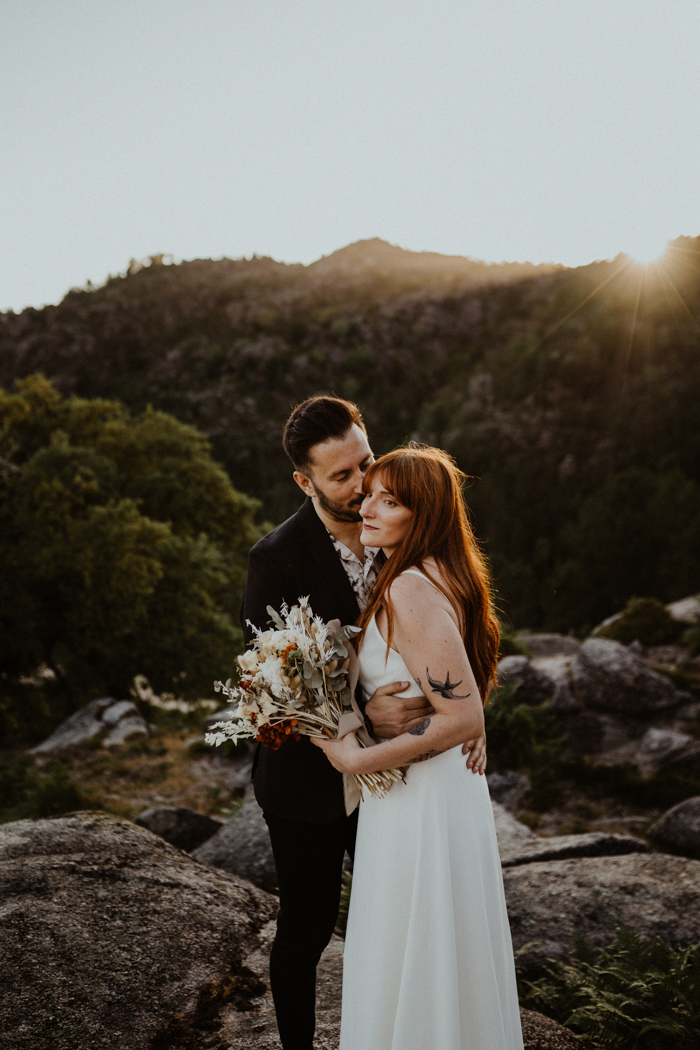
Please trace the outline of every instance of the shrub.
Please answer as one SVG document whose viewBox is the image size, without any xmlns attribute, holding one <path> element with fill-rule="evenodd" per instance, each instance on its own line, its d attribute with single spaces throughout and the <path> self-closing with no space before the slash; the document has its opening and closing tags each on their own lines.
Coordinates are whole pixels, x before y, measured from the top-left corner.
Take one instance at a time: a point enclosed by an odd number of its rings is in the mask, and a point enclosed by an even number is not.
<svg viewBox="0 0 700 1050">
<path fill-rule="evenodd" d="M 612 639 L 627 645 L 637 640 L 646 647 L 660 645 L 676 641 L 683 631 L 684 625 L 675 620 L 661 602 L 652 598 L 632 598 L 619 618 L 612 623 L 598 631 L 598 636 Z"/>
<path fill-rule="evenodd" d="M 614 943 L 606 950 L 591 951 L 582 940 L 577 942 L 572 960 L 566 963 L 554 962 L 544 977 L 521 990 L 521 1002 L 525 1006 L 539 1010 L 588 1039 L 594 1047 L 614 1050 L 697 1050 L 700 1027 L 700 943 L 682 950 L 675 950 L 658 941 L 645 940 L 630 930 L 618 927 Z"/>
<path fill-rule="evenodd" d="M 68 769 L 60 761 L 54 760 L 42 770 L 38 769 L 32 756 L 21 755 L 8 759 L 0 768 L 0 806 L 5 820 L 58 816 L 62 814 L 86 807 L 89 801 L 70 777 Z"/>
</svg>

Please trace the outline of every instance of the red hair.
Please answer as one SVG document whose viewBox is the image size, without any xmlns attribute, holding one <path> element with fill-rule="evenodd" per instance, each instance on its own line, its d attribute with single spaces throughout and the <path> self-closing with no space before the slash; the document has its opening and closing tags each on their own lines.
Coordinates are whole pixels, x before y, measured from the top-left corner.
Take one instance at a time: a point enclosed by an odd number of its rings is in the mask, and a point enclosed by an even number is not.
<svg viewBox="0 0 700 1050">
<path fill-rule="evenodd" d="M 412 511 L 407 532 L 380 572 L 368 604 L 357 621 L 363 632 L 359 637 L 360 645 L 370 618 L 384 608 L 388 622 L 388 647 L 393 639 L 394 617 L 388 593 L 394 580 L 406 569 L 416 567 L 423 571 L 456 609 L 466 650 L 484 704 L 491 684 L 496 682 L 495 674 L 500 637 L 499 624 L 495 615 L 491 581 L 486 563 L 470 524 L 462 489 L 467 478 L 445 451 L 412 443 L 384 455 L 367 469 L 364 480 L 363 490 L 370 493 L 373 480 L 379 477 L 384 487 L 402 505 Z M 422 563 L 429 557 L 435 558 L 446 586 L 427 572 Z"/>
</svg>

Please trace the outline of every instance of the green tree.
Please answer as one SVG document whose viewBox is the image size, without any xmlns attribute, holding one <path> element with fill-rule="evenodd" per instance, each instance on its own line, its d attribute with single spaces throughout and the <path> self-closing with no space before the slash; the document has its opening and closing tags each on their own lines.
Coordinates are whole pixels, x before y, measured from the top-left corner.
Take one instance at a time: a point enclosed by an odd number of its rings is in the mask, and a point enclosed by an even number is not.
<svg viewBox="0 0 700 1050">
<path fill-rule="evenodd" d="M 237 624 L 247 550 L 260 534 L 253 522 L 258 503 L 235 491 L 225 471 L 211 459 L 207 441 L 194 429 L 150 408 L 134 419 L 119 402 L 63 397 L 43 376 L 33 376 L 17 383 L 14 393 L 0 392 L 0 531 L 0 673 L 5 684 L 4 710 L 7 727 L 19 729 L 38 714 L 24 709 L 19 682 L 43 664 L 55 675 L 36 732 L 91 698 L 104 693 L 124 696 L 135 673 L 145 674 L 157 690 L 174 689 L 191 696 L 209 692 L 213 679 L 228 671 L 242 640 Z"/>
</svg>

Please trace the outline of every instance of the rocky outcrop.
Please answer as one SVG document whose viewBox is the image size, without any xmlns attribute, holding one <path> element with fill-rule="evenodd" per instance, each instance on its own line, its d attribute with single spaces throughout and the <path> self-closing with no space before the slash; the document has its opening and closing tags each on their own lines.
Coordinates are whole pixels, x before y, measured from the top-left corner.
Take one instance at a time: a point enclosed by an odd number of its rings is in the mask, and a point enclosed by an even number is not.
<svg viewBox="0 0 700 1050">
<path fill-rule="evenodd" d="M 673 619 L 688 625 L 693 625 L 700 622 L 700 595 L 695 595 L 670 603 L 666 607 Z"/>
<path fill-rule="evenodd" d="M 529 651 L 534 659 L 561 656 L 576 656 L 580 650 L 580 643 L 574 637 L 567 635 L 542 633 L 544 634 L 519 634 L 517 638 Z"/>
<path fill-rule="evenodd" d="M 261 948 L 264 932 L 276 915 L 277 900 L 245 881 L 201 865 L 156 836 L 130 822 L 98 814 L 85 813 L 51 820 L 22 821 L 0 827 L 0 933 L 3 991 L 0 1001 L 0 1026 L 5 1044 L 13 1050 L 33 1050 L 49 1046 L 58 1050 L 171 1050 L 185 1045 L 189 1050 L 222 1049 L 230 1044 L 218 1041 L 217 1032 L 243 1013 L 253 1014 L 266 985 L 247 961 Z"/>
<path fill-rule="evenodd" d="M 525 1050 L 585 1050 L 589 1044 L 555 1021 L 535 1011 L 520 1008 L 524 1046 Z"/>
<path fill-rule="evenodd" d="M 51 753 L 76 745 L 85 743 L 104 733 L 102 743 L 106 746 L 114 746 L 124 743 L 129 736 L 148 734 L 149 728 L 132 701 L 101 698 L 93 701 L 75 713 L 66 720 L 45 740 L 30 750 L 33 754 Z"/>
<path fill-rule="evenodd" d="M 268 890 L 277 886 L 277 878 L 268 829 L 260 808 L 254 798 L 250 798 L 238 813 L 223 824 L 219 830 L 192 854 L 199 861 L 250 880 L 255 885 Z"/>
<path fill-rule="evenodd" d="M 620 643 L 602 638 L 589 638 L 582 644 L 579 657 L 570 663 L 574 689 L 580 701 L 588 708 L 631 715 L 636 718 L 668 712 L 693 698 L 681 692 L 667 679 L 648 668 L 641 658 Z"/>
<path fill-rule="evenodd" d="M 692 695 L 681 691 L 665 676 L 654 671 L 634 648 L 603 638 L 590 638 L 582 644 L 565 635 L 528 635 L 522 637 L 533 657 L 509 656 L 498 662 L 499 684 L 518 683 L 517 701 L 530 705 L 547 704 L 572 750 L 606 764 L 635 763 L 644 777 L 651 777 L 666 765 L 700 759 L 700 744 L 684 730 L 696 715 Z"/>
<path fill-rule="evenodd" d="M 530 786 L 530 780 L 527 775 L 511 770 L 501 772 L 487 773 L 486 777 L 491 799 L 502 805 L 509 806 L 515 806 Z"/>
<path fill-rule="evenodd" d="M 700 860 L 700 795 L 685 800 L 670 809 L 655 823 L 649 829 L 647 834 L 659 848 L 671 853 L 684 855 Z"/>
<path fill-rule="evenodd" d="M 571 952 L 575 933 L 581 936 L 593 947 L 603 947 L 611 943 L 616 925 L 628 926 L 645 938 L 657 938 L 673 946 L 681 946 L 700 941 L 700 862 L 662 854 L 635 854 L 538 862 L 505 868 L 503 872 L 509 916 L 515 950 L 528 946 L 517 962 L 525 977 L 537 976 L 549 958 L 564 958 Z"/>
<path fill-rule="evenodd" d="M 502 867 L 506 868 L 543 861 L 563 860 L 580 857 L 602 857 L 617 856 L 634 853 L 650 853 L 650 848 L 644 841 L 631 836 L 598 832 L 562 836 L 540 837 L 516 819 L 499 803 L 492 801 L 498 846 Z"/>
<path fill-rule="evenodd" d="M 186 808 L 178 807 L 149 808 L 137 816 L 135 823 L 139 826 L 143 827 L 164 839 L 172 845 L 187 852 L 194 850 L 214 835 L 222 826 L 222 821 Z"/>
</svg>

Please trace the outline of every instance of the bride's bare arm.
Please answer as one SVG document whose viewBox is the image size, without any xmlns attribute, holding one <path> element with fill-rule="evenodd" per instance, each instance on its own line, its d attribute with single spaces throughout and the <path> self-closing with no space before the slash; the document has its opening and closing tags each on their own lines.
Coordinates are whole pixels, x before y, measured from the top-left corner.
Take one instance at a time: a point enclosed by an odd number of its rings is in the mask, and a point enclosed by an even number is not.
<svg viewBox="0 0 700 1050">
<path fill-rule="evenodd" d="M 397 579 L 390 590 L 395 622 L 393 643 L 434 709 L 434 713 L 401 735 L 368 749 L 362 749 L 352 735 L 340 741 L 319 742 L 334 766 L 344 772 L 367 773 L 398 766 L 445 751 L 464 742 L 481 736 L 484 731 L 483 709 L 477 686 L 465 651 L 463 642 L 447 600 L 428 582 L 410 573 Z"/>
</svg>

